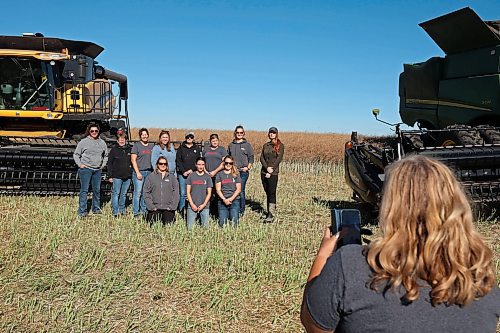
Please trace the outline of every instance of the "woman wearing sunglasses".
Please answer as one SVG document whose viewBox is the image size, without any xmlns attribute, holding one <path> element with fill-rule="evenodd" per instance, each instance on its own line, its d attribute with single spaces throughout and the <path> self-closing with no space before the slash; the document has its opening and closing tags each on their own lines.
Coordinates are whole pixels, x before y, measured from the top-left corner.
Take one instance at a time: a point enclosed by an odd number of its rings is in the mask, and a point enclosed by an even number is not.
<svg viewBox="0 0 500 333">
<path fill-rule="evenodd" d="M 101 214 L 100 201 L 100 190 L 102 169 L 107 165 L 108 155 L 108 149 L 106 143 L 99 136 L 100 127 L 96 124 L 89 124 L 86 130 L 86 137 L 79 142 L 73 155 L 74 161 L 79 166 L 78 174 L 80 181 L 79 207 L 77 212 L 79 217 L 83 217 L 87 216 L 87 197 L 90 184 L 92 184 L 92 212 L 95 214 Z"/>
<path fill-rule="evenodd" d="M 146 179 L 144 183 L 143 192 L 144 197 L 147 207 L 148 212 L 145 220 L 151 224 L 156 221 L 161 221 L 164 225 L 173 223 L 175 218 L 175 211 L 179 202 L 179 187 L 177 179 L 173 174 L 169 172 L 168 161 L 164 156 L 160 156 L 157 161 L 156 166 L 156 170 L 151 173 Z"/>
<path fill-rule="evenodd" d="M 235 128 L 234 135 L 234 140 L 229 144 L 228 149 L 228 154 L 234 157 L 236 167 L 239 172 L 242 181 L 241 186 L 241 195 L 240 214 L 243 215 L 245 208 L 246 203 L 245 190 L 250 171 L 254 162 L 254 153 L 253 149 L 251 145 L 245 138 L 245 132 L 243 126 L 239 125 Z"/>
<path fill-rule="evenodd" d="M 265 223 L 273 223 L 276 212 L 276 196 L 278 180 L 279 166 L 282 160 L 284 152 L 284 146 L 278 137 L 278 129 L 275 127 L 271 127 L 268 132 L 269 141 L 263 145 L 260 161 L 262 165 L 261 175 L 261 179 L 267 199 L 267 214 L 264 220 Z"/>
<path fill-rule="evenodd" d="M 240 211 L 240 195 L 242 186 L 241 179 L 235 166 L 235 162 L 232 156 L 228 155 L 223 158 L 224 169 L 216 175 L 216 183 L 215 185 L 217 194 L 219 198 L 218 206 L 219 216 L 219 226 L 222 227 L 227 223 L 231 221 L 234 226 L 238 226 Z"/>
</svg>

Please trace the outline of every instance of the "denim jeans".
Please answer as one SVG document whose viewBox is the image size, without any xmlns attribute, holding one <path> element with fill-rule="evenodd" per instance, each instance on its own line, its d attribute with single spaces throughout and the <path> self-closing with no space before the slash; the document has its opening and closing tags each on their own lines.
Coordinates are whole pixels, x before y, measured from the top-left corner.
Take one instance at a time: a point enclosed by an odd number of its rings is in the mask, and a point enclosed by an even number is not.
<svg viewBox="0 0 500 333">
<path fill-rule="evenodd" d="M 240 214 L 243 214 L 245 209 L 246 200 L 245 193 L 246 184 L 249 176 L 249 172 L 246 172 L 240 171 L 240 176 L 242 181 L 241 186 L 240 201 Z"/>
<path fill-rule="evenodd" d="M 209 207 L 205 207 L 201 212 L 194 212 L 188 204 L 187 208 L 187 212 L 186 225 L 188 230 L 192 230 L 193 227 L 195 223 L 196 218 L 199 213 L 200 216 L 201 224 L 204 228 L 209 226 Z"/>
<path fill-rule="evenodd" d="M 225 205 L 220 199 L 218 203 L 219 217 L 219 226 L 222 227 L 227 223 L 228 223 L 230 220 L 235 228 L 238 224 L 239 222 L 240 206 L 240 198 L 238 198 L 234 200 L 230 206 Z"/>
<path fill-rule="evenodd" d="M 130 177 L 127 179 L 113 178 L 112 193 L 111 198 L 112 214 L 115 215 L 121 214 L 125 214 L 126 195 L 129 188 L 131 181 Z"/>
<path fill-rule="evenodd" d="M 144 215 L 147 209 L 142 192 L 143 185 L 146 178 L 152 172 L 148 170 L 140 171 L 142 176 L 142 180 L 137 180 L 137 175 L 134 170 L 132 177 L 134 191 L 133 192 L 133 202 L 132 200 L 133 208 L 133 215 L 135 216 L 140 214 Z"/>
<path fill-rule="evenodd" d="M 178 178 L 180 193 L 180 198 L 178 210 L 182 213 L 184 208 L 185 208 L 187 196 L 186 185 L 187 187 L 186 183 L 187 177 L 184 177 L 182 174 L 178 174 Z"/>
<path fill-rule="evenodd" d="M 101 176 L 102 172 L 101 169 L 84 168 L 80 168 L 78 172 L 80 183 L 79 203 L 78 214 L 79 216 L 83 216 L 87 215 L 87 197 L 90 184 L 92 185 L 92 212 L 100 212 L 100 194 Z"/>
</svg>

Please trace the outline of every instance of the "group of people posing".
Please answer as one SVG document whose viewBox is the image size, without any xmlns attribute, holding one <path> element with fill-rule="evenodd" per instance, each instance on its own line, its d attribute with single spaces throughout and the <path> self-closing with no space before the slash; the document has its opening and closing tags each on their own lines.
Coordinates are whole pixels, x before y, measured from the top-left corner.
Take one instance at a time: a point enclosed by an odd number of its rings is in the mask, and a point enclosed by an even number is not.
<svg viewBox="0 0 500 333">
<path fill-rule="evenodd" d="M 195 133 L 187 132 L 184 140 L 177 150 L 172 143 L 169 131 L 161 130 L 156 144 L 149 142 L 149 132 L 145 127 L 139 130 L 139 141 L 132 146 L 128 145 L 126 134 L 118 134 L 116 144 L 109 152 L 106 144 L 99 136 L 99 126 L 89 124 L 86 137 L 80 141 L 74 153 L 74 159 L 79 168 L 80 189 L 78 215 L 84 218 L 87 214 L 87 197 L 90 185 L 92 186 L 92 212 L 100 215 L 100 188 L 102 169 L 107 168 L 107 180 L 112 183 L 111 205 L 113 216 L 123 215 L 126 211 L 126 196 L 131 183 L 133 183 L 133 217 L 145 217 L 150 224 L 158 220 L 165 224 L 174 223 L 176 210 L 185 216 L 187 229 L 192 229 L 198 217 L 202 226 L 208 227 L 210 214 L 219 218 L 219 227 L 229 223 L 237 226 L 240 216 L 244 214 L 246 204 L 245 187 L 254 162 L 254 151 L 252 145 L 246 140 L 243 126 L 239 125 L 234 129 L 234 140 L 225 148 L 220 145 L 218 134 L 210 134 L 208 145 L 203 147 L 195 142 Z M 264 144 L 260 158 L 262 184 L 267 197 L 267 211 L 263 221 L 269 223 L 274 221 L 276 212 L 276 193 L 278 181 L 279 168 L 284 152 L 284 146 L 278 137 L 278 129 L 272 126 L 268 132 L 269 141 Z"/>
</svg>

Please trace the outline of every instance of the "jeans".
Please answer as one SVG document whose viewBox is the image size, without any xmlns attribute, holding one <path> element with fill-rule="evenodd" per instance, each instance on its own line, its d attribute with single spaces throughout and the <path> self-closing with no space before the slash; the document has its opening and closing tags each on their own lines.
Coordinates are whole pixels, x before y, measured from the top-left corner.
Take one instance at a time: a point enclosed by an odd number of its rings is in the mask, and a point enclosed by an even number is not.
<svg viewBox="0 0 500 333">
<path fill-rule="evenodd" d="M 144 215 L 146 212 L 146 206 L 142 192 L 144 181 L 149 174 L 152 172 L 148 170 L 140 171 L 142 176 L 142 180 L 137 180 L 137 173 L 133 172 L 132 178 L 134 190 L 133 193 L 133 215 L 135 216 L 140 214 Z"/>
<path fill-rule="evenodd" d="M 178 210 L 182 213 L 184 208 L 185 208 L 186 202 L 187 197 L 186 184 L 187 177 L 185 177 L 181 174 L 179 174 L 178 177 L 180 193 L 180 198 Z"/>
<path fill-rule="evenodd" d="M 246 184 L 249 176 L 249 172 L 246 172 L 240 171 L 240 176 L 242 181 L 241 186 L 240 201 L 241 199 L 240 206 L 240 214 L 243 214 L 245 209 L 246 200 L 245 193 Z"/>
<path fill-rule="evenodd" d="M 92 211 L 96 213 L 100 212 L 100 194 L 101 176 L 102 172 L 101 169 L 83 168 L 78 169 L 78 173 L 80 180 L 79 206 L 78 211 L 78 216 L 83 216 L 87 215 L 87 197 L 90 184 L 92 185 Z"/>
<path fill-rule="evenodd" d="M 219 226 L 222 227 L 227 223 L 228 223 L 230 220 L 235 228 L 238 224 L 239 222 L 240 206 L 240 198 L 238 198 L 234 200 L 230 206 L 226 206 L 220 199 L 218 203 L 219 217 Z"/>
<path fill-rule="evenodd" d="M 121 214 L 125 214 L 126 195 L 129 188 L 131 181 L 130 177 L 127 179 L 113 178 L 112 193 L 111 198 L 112 214 L 115 215 Z"/>
<path fill-rule="evenodd" d="M 189 205 L 187 208 L 187 212 L 186 225 L 188 230 L 192 230 L 193 227 L 195 223 L 196 218 L 199 213 L 200 216 L 201 224 L 204 228 L 209 226 L 209 207 L 205 207 L 202 211 L 198 212 L 194 212 Z"/>
</svg>

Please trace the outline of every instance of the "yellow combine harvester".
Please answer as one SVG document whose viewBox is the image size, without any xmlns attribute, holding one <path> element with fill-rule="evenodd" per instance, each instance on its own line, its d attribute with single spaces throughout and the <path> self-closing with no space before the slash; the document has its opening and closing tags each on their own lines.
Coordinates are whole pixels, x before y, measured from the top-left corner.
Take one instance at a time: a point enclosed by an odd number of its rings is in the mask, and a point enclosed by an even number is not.
<svg viewBox="0 0 500 333">
<path fill-rule="evenodd" d="M 90 42 L 68 40 L 56 38 L 47 38 L 40 34 L 26 34 L 22 36 L 0 36 L 0 193 L 70 194 L 79 191 L 76 166 L 73 161 L 72 155 L 79 139 L 83 138 L 86 127 L 91 123 L 99 124 L 101 131 L 101 137 L 110 144 L 114 143 L 118 131 L 129 132 L 127 101 L 127 77 L 99 66 L 95 59 L 104 49 L 100 46 Z"/>
</svg>

